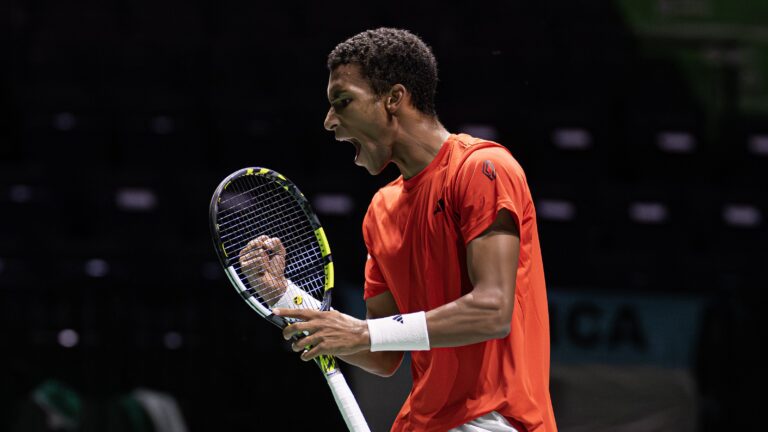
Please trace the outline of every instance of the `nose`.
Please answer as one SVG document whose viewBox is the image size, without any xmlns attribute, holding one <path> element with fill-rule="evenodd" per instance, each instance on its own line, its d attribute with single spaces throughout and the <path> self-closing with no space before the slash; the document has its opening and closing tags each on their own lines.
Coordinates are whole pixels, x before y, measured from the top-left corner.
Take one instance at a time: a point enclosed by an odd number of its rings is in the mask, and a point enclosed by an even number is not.
<svg viewBox="0 0 768 432">
<path fill-rule="evenodd" d="M 329 109 L 325 119 L 324 124 L 325 129 L 329 131 L 333 131 L 337 128 L 338 124 L 338 120 L 334 112 L 332 107 Z"/>
</svg>

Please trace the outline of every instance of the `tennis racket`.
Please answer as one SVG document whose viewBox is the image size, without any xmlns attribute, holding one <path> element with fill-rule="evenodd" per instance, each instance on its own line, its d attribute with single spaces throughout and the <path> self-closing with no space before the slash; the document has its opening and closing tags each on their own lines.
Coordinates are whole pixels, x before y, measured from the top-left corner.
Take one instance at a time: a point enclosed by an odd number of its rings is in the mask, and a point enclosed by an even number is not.
<svg viewBox="0 0 768 432">
<path fill-rule="evenodd" d="M 326 311 L 330 309 L 334 280 L 334 270 L 330 247 L 324 231 L 306 198 L 292 182 L 282 175 L 270 169 L 256 167 L 241 169 L 227 176 L 217 187 L 210 204 L 210 225 L 216 252 L 226 274 L 236 290 L 252 309 L 272 323 L 282 329 L 291 323 L 290 319 L 273 314 L 272 309 L 280 307 L 313 309 Z M 356 401 L 333 356 L 323 355 L 314 358 L 324 375 L 349 430 L 355 432 L 368 432 L 369 428 Z"/>
</svg>

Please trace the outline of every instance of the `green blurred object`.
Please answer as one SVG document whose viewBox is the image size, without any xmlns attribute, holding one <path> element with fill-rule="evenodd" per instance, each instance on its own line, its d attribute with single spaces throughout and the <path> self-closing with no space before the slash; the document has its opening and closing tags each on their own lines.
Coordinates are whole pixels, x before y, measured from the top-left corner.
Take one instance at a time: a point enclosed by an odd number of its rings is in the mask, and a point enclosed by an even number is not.
<svg viewBox="0 0 768 432">
<path fill-rule="evenodd" d="M 154 432 L 154 428 L 151 420 L 143 406 L 131 395 L 121 396 L 113 405 L 110 418 L 111 419 L 110 430 L 116 430 L 135 432 Z"/>
<path fill-rule="evenodd" d="M 47 423 L 50 429 L 55 430 L 78 430 L 80 426 L 81 415 L 82 411 L 82 402 L 79 395 L 72 389 L 64 384 L 55 380 L 47 380 L 38 386 L 32 393 L 32 399 L 42 408 L 46 415 Z"/>
<path fill-rule="evenodd" d="M 91 396 L 84 396 L 60 381 L 49 379 L 40 384 L 14 408 L 15 415 L 10 432 L 50 432 L 54 431 L 79 432 L 188 432 L 180 407 L 172 395 L 140 387 L 127 394 Z"/>
<path fill-rule="evenodd" d="M 768 115 L 768 3 L 764 0 L 656 0 L 652 1 L 618 0 L 618 6 L 626 18 L 628 25 L 638 37 L 646 54 L 652 57 L 672 60 L 688 80 L 692 91 L 704 107 L 710 120 L 726 115 Z"/>
</svg>

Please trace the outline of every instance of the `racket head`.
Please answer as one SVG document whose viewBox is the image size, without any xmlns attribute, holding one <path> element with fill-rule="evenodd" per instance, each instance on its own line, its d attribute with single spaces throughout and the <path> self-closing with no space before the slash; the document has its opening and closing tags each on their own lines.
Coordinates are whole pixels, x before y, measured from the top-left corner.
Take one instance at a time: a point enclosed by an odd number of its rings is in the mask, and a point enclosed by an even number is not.
<svg viewBox="0 0 768 432">
<path fill-rule="evenodd" d="M 265 280 L 254 272 L 254 268 L 242 264 L 240 258 L 242 252 L 250 242 L 262 236 L 278 239 L 284 248 L 284 277 L 311 296 L 314 301 L 302 301 L 301 297 L 294 297 L 291 307 L 329 310 L 334 279 L 334 271 L 330 247 L 323 228 L 308 201 L 295 184 L 276 171 L 261 167 L 250 167 L 238 170 L 226 177 L 217 187 L 212 197 L 209 210 L 210 227 L 217 256 L 233 286 L 250 307 L 281 329 L 289 324 L 285 318 L 272 314 L 272 308 L 277 298 L 283 296 L 279 289 L 270 289 L 255 280 Z M 269 261 L 273 260 L 277 251 L 265 250 Z"/>
</svg>

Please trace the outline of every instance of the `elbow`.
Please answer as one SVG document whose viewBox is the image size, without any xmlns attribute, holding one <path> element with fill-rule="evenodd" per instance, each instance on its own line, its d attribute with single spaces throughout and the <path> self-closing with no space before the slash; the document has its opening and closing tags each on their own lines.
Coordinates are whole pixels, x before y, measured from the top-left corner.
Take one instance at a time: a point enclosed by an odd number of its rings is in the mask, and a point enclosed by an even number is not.
<svg viewBox="0 0 768 432">
<path fill-rule="evenodd" d="M 370 371 L 373 374 L 380 377 L 384 378 L 388 378 L 394 375 L 398 368 L 399 367 L 393 367 L 395 368 L 387 369 L 382 369 Z"/>
<path fill-rule="evenodd" d="M 482 304 L 478 304 L 479 308 L 485 312 L 482 315 L 486 318 L 479 321 L 483 323 L 481 331 L 486 339 L 498 339 L 507 337 L 510 333 L 511 329 L 512 311 L 512 307 L 501 295 L 483 299 Z"/>
<path fill-rule="evenodd" d="M 489 339 L 499 339 L 506 338 L 510 333 L 511 328 L 511 324 L 510 320 L 499 319 L 496 323 L 492 326 Z"/>
<path fill-rule="evenodd" d="M 509 335 L 511 327 L 511 322 L 509 319 L 505 319 L 500 311 L 491 313 L 483 320 L 478 322 L 479 326 L 475 327 L 476 334 L 483 340 L 500 339 L 507 337 Z"/>
<path fill-rule="evenodd" d="M 505 338 L 510 334 L 511 328 L 511 319 L 505 316 L 502 310 L 497 310 L 490 314 L 489 315 L 482 330 L 484 338 L 488 340 Z"/>
<path fill-rule="evenodd" d="M 376 367 L 368 370 L 368 372 L 383 378 L 388 378 L 394 375 L 399 368 L 402 362 L 404 356 L 404 352 L 398 352 L 391 351 L 387 352 L 381 352 L 381 357 L 379 362 L 377 362 Z"/>
</svg>

